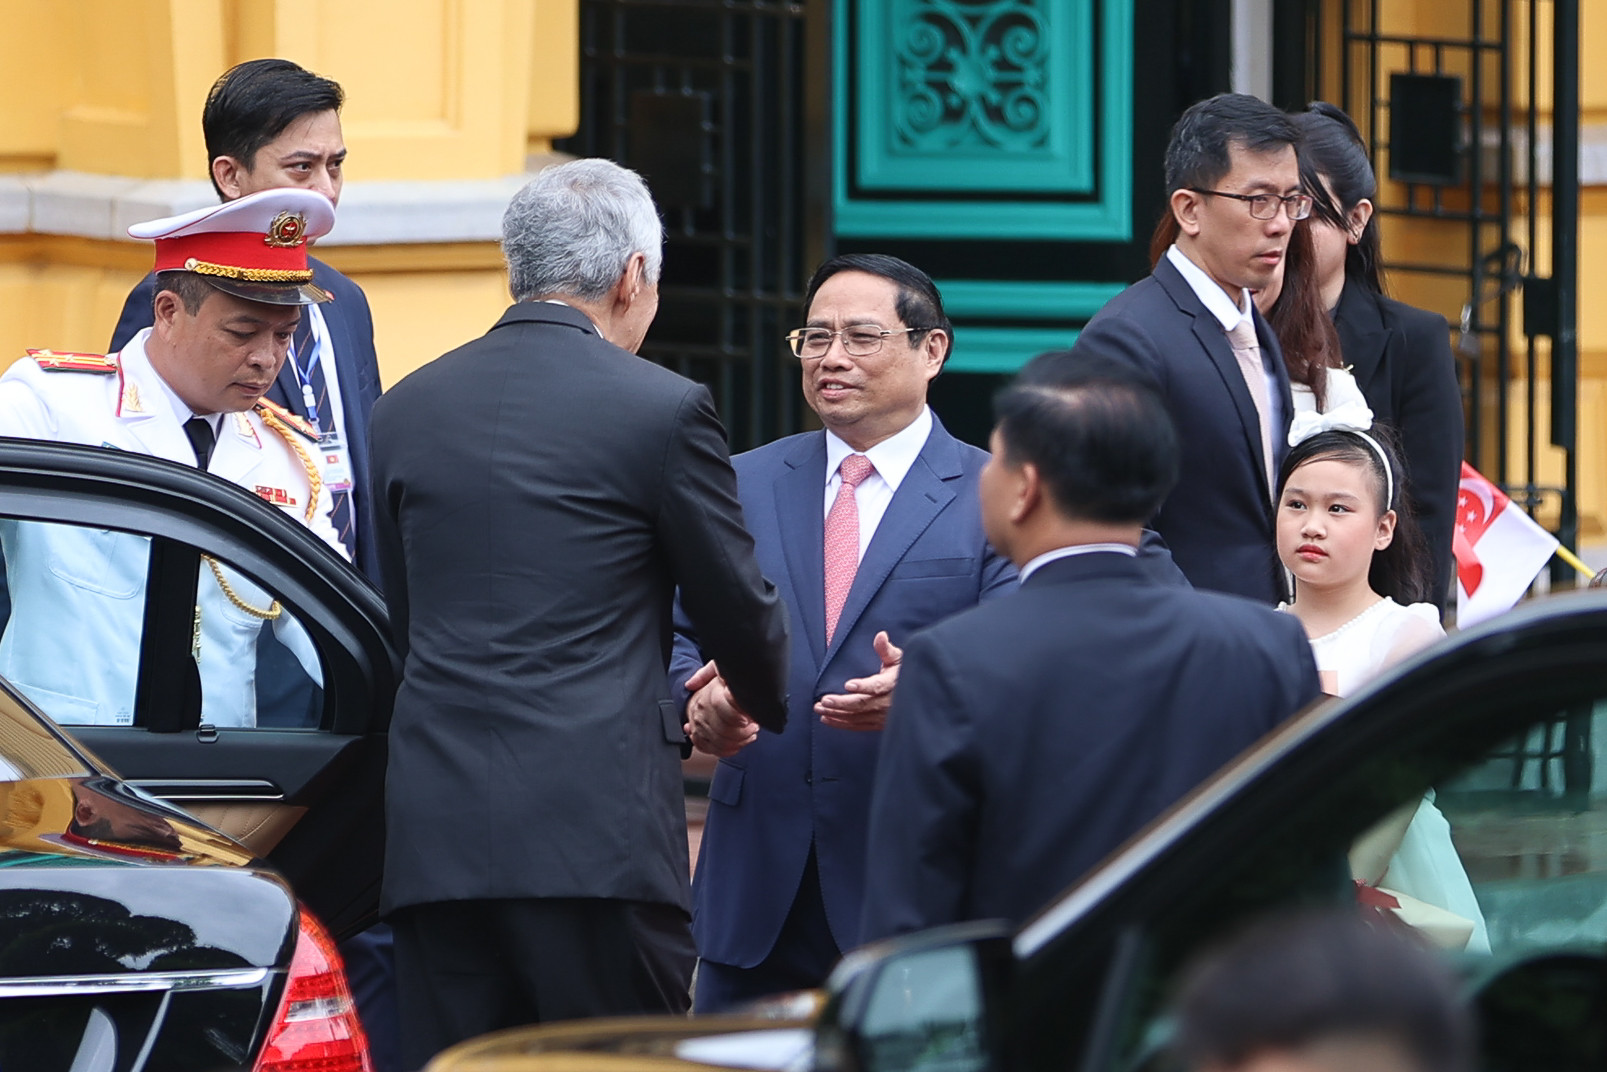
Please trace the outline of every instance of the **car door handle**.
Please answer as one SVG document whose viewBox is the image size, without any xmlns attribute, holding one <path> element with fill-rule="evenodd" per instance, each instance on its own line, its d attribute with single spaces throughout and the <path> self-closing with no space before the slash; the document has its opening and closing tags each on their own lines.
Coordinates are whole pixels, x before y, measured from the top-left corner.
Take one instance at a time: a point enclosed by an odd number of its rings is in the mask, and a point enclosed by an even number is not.
<svg viewBox="0 0 1607 1072">
<path fill-rule="evenodd" d="M 151 795 L 170 801 L 281 801 L 285 798 L 282 789 L 272 782 L 264 779 L 194 779 L 168 778 L 142 780 L 130 779 L 130 784 Z"/>
</svg>

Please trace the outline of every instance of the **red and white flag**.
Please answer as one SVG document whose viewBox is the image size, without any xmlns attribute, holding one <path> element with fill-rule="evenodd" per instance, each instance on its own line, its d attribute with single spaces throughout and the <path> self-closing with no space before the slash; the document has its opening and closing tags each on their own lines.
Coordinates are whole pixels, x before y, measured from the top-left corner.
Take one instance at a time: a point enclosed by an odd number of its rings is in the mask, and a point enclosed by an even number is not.
<svg viewBox="0 0 1607 1072">
<path fill-rule="evenodd" d="M 1458 594 L 1457 625 L 1465 627 L 1507 611 L 1522 598 L 1536 577 L 1559 547 L 1558 541 L 1521 509 L 1513 506 L 1507 495 L 1464 461 L 1462 468 L 1453 548 L 1457 564 Z"/>
</svg>

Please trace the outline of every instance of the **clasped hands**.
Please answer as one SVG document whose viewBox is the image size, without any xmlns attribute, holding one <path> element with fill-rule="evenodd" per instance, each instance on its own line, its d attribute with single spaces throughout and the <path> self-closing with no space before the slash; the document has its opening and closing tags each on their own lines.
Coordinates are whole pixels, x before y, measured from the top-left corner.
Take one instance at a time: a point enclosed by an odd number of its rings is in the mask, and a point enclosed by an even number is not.
<svg viewBox="0 0 1607 1072">
<path fill-rule="evenodd" d="M 691 695 L 687 705 L 684 731 L 698 750 L 719 757 L 729 757 L 753 742 L 760 727 L 740 709 L 713 661 L 708 661 L 684 683 Z M 882 730 L 898 675 L 903 650 L 892 644 L 885 630 L 876 634 L 873 645 L 881 661 L 881 670 L 870 676 L 846 681 L 843 693 L 822 695 L 813 708 L 825 726 L 861 732 Z"/>
</svg>

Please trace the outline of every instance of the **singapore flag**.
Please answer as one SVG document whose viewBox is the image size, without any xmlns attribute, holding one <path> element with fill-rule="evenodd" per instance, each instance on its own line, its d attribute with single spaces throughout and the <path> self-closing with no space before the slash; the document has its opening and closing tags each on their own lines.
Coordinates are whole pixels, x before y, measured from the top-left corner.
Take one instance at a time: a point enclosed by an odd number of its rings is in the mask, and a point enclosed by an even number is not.
<svg viewBox="0 0 1607 1072">
<path fill-rule="evenodd" d="M 1534 579 L 1559 546 L 1558 541 L 1521 509 L 1513 506 L 1507 495 L 1464 461 L 1462 467 L 1454 545 L 1458 583 L 1457 625 L 1465 627 L 1509 610 L 1523 597 Z"/>
</svg>

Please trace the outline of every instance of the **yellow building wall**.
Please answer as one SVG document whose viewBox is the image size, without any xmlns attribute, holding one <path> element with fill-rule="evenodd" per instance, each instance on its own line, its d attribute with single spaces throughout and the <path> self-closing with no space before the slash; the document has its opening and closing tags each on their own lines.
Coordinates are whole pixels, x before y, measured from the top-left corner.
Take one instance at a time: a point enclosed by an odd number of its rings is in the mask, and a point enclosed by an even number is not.
<svg viewBox="0 0 1607 1072">
<path fill-rule="evenodd" d="M 244 59 L 280 55 L 341 83 L 348 97 L 342 113 L 348 192 L 359 183 L 481 181 L 523 174 L 532 155 L 550 153 L 553 139 L 572 134 L 578 122 L 578 0 L 73 0 L 65 3 L 0 0 L 0 105 L 0 182 L 59 170 L 143 180 L 205 180 L 209 168 L 199 120 L 206 93 L 220 73 Z M 386 384 L 487 329 L 509 302 L 499 252 L 494 241 L 321 246 L 316 254 L 351 275 L 366 291 L 372 307 L 382 376 Z M 31 346 L 93 351 L 105 348 L 128 289 L 147 271 L 151 248 L 142 243 L 30 233 L 0 235 L 0 369 Z"/>
</svg>

